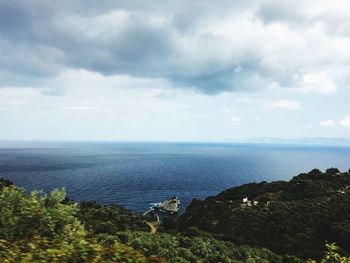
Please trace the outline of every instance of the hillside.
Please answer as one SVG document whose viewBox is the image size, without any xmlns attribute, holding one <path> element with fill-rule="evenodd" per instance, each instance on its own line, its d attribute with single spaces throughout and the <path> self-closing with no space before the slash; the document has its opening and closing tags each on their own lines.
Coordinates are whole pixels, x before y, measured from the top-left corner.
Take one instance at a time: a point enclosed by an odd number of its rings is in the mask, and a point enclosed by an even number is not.
<svg viewBox="0 0 350 263">
<path fill-rule="evenodd" d="M 183 229 L 194 227 L 212 234 L 215 238 L 231 241 L 238 244 L 246 244 L 268 248 L 279 254 L 292 254 L 302 258 L 315 257 L 319 258 L 322 254 L 324 247 L 325 240 L 332 242 L 337 242 L 346 253 L 350 253 L 350 176 L 348 172 L 340 173 L 338 169 L 332 168 L 323 173 L 316 169 L 308 173 L 304 173 L 294 177 L 290 182 L 278 181 L 269 183 L 265 182 L 248 184 L 226 190 L 214 197 L 209 197 L 202 201 L 194 199 L 179 220 L 179 226 Z"/>
<path fill-rule="evenodd" d="M 191 237 L 183 233 L 160 233 L 156 235 L 152 234 L 142 215 L 133 212 L 117 205 L 101 205 L 93 201 L 82 202 L 78 204 L 67 198 L 63 190 L 55 190 L 48 195 L 38 192 L 27 194 L 7 180 L 0 179 L 0 256 L 1 262 L 109 262 L 219 262 L 244 262 L 248 260 L 255 262 L 282 262 L 282 257 L 264 248 L 253 248 L 246 246 L 238 246 L 228 242 L 217 240 L 207 235 Z"/>
<path fill-rule="evenodd" d="M 350 250 L 350 173 L 341 173 L 336 169 L 332 168 L 323 173 L 316 169 L 308 173 L 298 175 L 288 182 L 283 181 L 252 183 L 226 190 L 214 197 L 209 197 L 203 201 L 194 200 L 181 217 L 165 217 L 156 234 L 152 233 L 148 223 L 153 220 L 151 215 L 146 217 L 117 205 L 102 205 L 92 201 L 77 203 L 67 198 L 64 190 L 55 190 L 48 195 L 38 192 L 26 193 L 7 180 L 0 179 L 0 259 L 4 262 L 175 262 L 257 262 L 295 263 L 302 262 L 309 257 L 319 259 L 324 256 L 325 242 L 336 242 L 340 248 L 331 243 L 326 244 L 328 253 L 323 262 L 350 262 L 346 256 Z M 345 255 L 342 259 L 339 253 Z"/>
</svg>

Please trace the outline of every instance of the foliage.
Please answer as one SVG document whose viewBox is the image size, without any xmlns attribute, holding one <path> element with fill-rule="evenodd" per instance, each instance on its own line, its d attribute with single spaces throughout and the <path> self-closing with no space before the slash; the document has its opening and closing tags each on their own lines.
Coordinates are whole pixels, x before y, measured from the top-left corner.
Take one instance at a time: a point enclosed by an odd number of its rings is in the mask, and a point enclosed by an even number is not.
<svg viewBox="0 0 350 263">
<path fill-rule="evenodd" d="M 1 190 L 5 187 L 13 185 L 13 184 L 14 183 L 9 180 L 2 178 L 0 178 L 0 190 Z"/>
<path fill-rule="evenodd" d="M 323 263 L 350 263 L 350 257 L 342 256 L 339 253 L 339 247 L 334 243 L 328 243 L 326 244 L 326 248 L 327 248 L 325 257 L 319 262 Z M 318 261 L 312 260 L 308 260 L 307 263 L 315 263 Z"/>
<path fill-rule="evenodd" d="M 172 234 L 163 233 L 156 235 L 144 232 L 132 231 L 125 231 L 117 234 L 119 239 L 137 249 L 141 250 L 146 255 L 159 255 L 168 259 L 169 262 L 242 262 L 284 262 L 282 257 L 277 255 L 266 249 L 262 249 L 252 248 L 248 246 L 236 246 L 230 242 L 217 240 L 211 237 L 190 237 L 177 234 L 176 235 Z"/>
<path fill-rule="evenodd" d="M 215 238 L 226 240 L 239 244 L 246 244 L 269 248 L 279 254 L 290 254 L 305 258 L 310 257 L 317 258 L 321 257 L 325 240 L 336 242 L 345 250 L 350 252 L 350 173 L 340 173 L 338 169 L 332 168 L 323 173 L 316 169 L 307 174 L 302 174 L 293 178 L 290 182 L 254 183 L 228 189 L 217 196 L 208 198 L 204 201 L 194 200 L 186 210 L 185 214 L 181 217 L 178 223 L 178 228 L 185 232 L 188 227 L 196 227 L 203 231 L 209 232 Z M 246 197 L 259 203 L 250 207 L 242 204 L 242 198 Z"/>
<path fill-rule="evenodd" d="M 148 231 L 148 227 L 144 224 L 142 216 L 138 214 L 134 213 L 129 210 L 124 208 L 117 205 L 103 205 L 99 204 L 94 201 L 84 201 L 79 204 L 78 216 L 85 226 L 95 234 L 104 233 L 113 234 L 118 231 L 131 230 L 141 230 Z"/>
<path fill-rule="evenodd" d="M 37 192 L 33 192 L 26 196 L 23 191 L 13 186 L 9 186 L 3 188 L 0 192 L 0 257 L 3 262 L 104 262 L 108 261 L 129 262 L 139 262 L 146 261 L 147 258 L 140 254 L 139 255 L 132 249 L 115 242 L 108 247 L 102 245 L 98 243 L 93 239 L 88 237 L 88 233 L 77 217 L 78 208 L 76 204 L 67 204 L 62 202 L 65 198 L 65 192 L 62 190 L 55 190 L 48 195 L 43 195 Z"/>
<path fill-rule="evenodd" d="M 172 262 L 253 262 L 300 263 L 302 258 L 313 258 L 320 259 L 322 263 L 337 262 L 349 262 L 350 242 L 350 173 L 341 173 L 337 168 L 330 168 L 324 173 L 317 169 L 298 175 L 288 182 L 283 181 L 254 183 L 244 185 L 226 190 L 214 197 L 209 197 L 202 201 L 194 200 L 180 218 L 168 217 L 164 218 L 157 235 L 149 234 L 149 227 L 144 223 L 147 218 L 117 205 L 102 205 L 92 201 L 85 201 L 77 204 L 67 198 L 64 190 L 55 190 L 47 195 L 35 191 L 27 194 L 7 180 L 0 178 L 0 257 L 3 262 L 163 262 L 167 261 Z M 332 243 L 327 244 L 326 256 L 322 259 L 324 240 L 338 243 L 341 248 Z M 250 206 L 242 203 L 242 199 L 247 197 L 256 203 Z"/>
</svg>

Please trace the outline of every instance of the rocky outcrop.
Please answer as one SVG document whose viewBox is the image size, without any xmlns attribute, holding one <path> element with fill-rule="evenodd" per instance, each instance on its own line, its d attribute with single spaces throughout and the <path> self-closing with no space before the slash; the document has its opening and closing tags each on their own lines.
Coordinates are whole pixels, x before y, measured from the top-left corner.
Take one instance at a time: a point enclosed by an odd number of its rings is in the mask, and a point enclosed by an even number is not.
<svg viewBox="0 0 350 263">
<path fill-rule="evenodd" d="M 178 197 L 172 197 L 172 198 L 159 203 L 155 205 L 154 206 L 153 208 L 162 210 L 167 212 L 171 212 L 175 213 L 178 212 L 178 211 L 180 207 L 180 199 L 179 201 Z"/>
</svg>

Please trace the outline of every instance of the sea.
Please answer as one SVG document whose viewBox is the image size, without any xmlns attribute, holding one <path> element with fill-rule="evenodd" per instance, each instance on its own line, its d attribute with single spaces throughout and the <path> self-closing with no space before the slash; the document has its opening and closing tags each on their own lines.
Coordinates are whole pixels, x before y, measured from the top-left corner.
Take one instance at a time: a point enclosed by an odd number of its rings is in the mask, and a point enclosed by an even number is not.
<svg viewBox="0 0 350 263">
<path fill-rule="evenodd" d="M 314 168 L 325 169 L 331 167 L 336 167 L 343 171 L 347 171 L 350 167 L 350 147 L 340 146 L 260 144 L 218 143 L 126 143 L 104 142 L 95 143 L 71 142 L 25 142 L 0 144 L 0 176 L 10 180 L 27 191 L 38 190 L 47 193 L 56 188 L 65 188 L 69 197 L 75 201 L 94 200 L 103 204 L 118 204 L 135 211 L 140 212 L 148 210 L 153 203 L 159 202 L 174 196 L 178 196 L 182 202 L 181 213 L 193 199 L 203 199 L 208 196 L 216 195 L 225 189 L 251 182 L 282 180 L 289 180 L 300 173 L 309 171 Z"/>
</svg>

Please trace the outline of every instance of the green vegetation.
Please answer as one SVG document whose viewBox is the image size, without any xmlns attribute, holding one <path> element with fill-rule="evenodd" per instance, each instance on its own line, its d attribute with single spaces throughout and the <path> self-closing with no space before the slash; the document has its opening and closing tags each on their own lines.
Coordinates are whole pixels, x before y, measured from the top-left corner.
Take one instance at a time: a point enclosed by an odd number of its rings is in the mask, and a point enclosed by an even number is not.
<svg viewBox="0 0 350 263">
<path fill-rule="evenodd" d="M 139 214 L 134 213 L 129 210 L 124 208 L 117 205 L 103 205 L 99 204 L 94 201 L 84 201 L 79 204 L 78 216 L 80 220 L 84 223 L 86 228 L 90 230 L 94 234 L 101 234 L 99 233 L 113 234 L 119 231 L 134 230 L 147 231 L 150 229 L 145 225 L 143 217 Z"/>
<path fill-rule="evenodd" d="M 3 262 L 166 262 L 243 262 L 283 262 L 281 257 L 264 248 L 258 249 L 245 246 L 236 246 L 229 242 L 217 240 L 203 233 L 196 237 L 200 232 L 189 229 L 185 234 L 173 234 L 161 233 L 157 235 L 152 235 L 142 216 L 116 205 L 105 206 L 92 201 L 88 201 L 77 204 L 67 199 L 63 190 L 56 190 L 47 195 L 37 192 L 33 192 L 27 195 L 20 189 L 14 186 L 9 181 L 1 180 L 0 203 L 0 257 Z"/>
<path fill-rule="evenodd" d="M 338 243 L 345 253 L 350 251 L 350 173 L 340 173 L 338 169 L 332 168 L 323 173 L 316 169 L 306 174 L 301 174 L 293 178 L 290 182 L 254 183 L 245 185 L 227 190 L 215 197 L 210 197 L 203 201 L 194 200 L 186 210 L 185 214 L 179 219 L 178 226 L 182 231 L 189 227 L 196 227 L 201 230 L 208 232 L 217 239 L 228 240 L 238 244 L 246 244 L 269 248 L 277 254 L 291 254 L 303 258 L 321 258 L 324 244 L 326 240 Z M 252 200 L 252 205 L 242 204 L 242 199 L 246 197 Z M 258 202 L 254 206 L 254 201 Z"/>
<path fill-rule="evenodd" d="M 129 245 L 144 252 L 147 255 L 159 255 L 162 257 L 167 258 L 169 262 L 244 262 L 283 262 L 283 258 L 268 250 L 263 248 L 262 249 L 252 248 L 248 246 L 236 246 L 230 242 L 220 241 L 208 236 L 189 236 L 177 234 L 173 234 L 161 233 L 157 235 L 150 235 L 149 233 L 141 232 L 128 232 L 117 233 L 118 238 Z"/>
<path fill-rule="evenodd" d="M 117 205 L 102 205 L 92 201 L 85 201 L 78 204 L 66 198 L 64 190 L 55 190 L 48 195 L 38 192 L 27 194 L 7 180 L 0 178 L 0 262 L 256 262 L 296 263 L 305 260 L 310 263 L 317 262 L 307 258 L 315 258 L 321 262 L 349 262 L 350 240 L 350 173 L 341 173 L 333 167 L 324 173 L 315 169 L 308 173 L 298 175 L 289 182 L 280 181 L 269 183 L 265 182 L 248 184 L 226 190 L 214 197 L 209 197 L 202 201 L 194 200 L 181 217 L 166 217 L 158 229 L 158 234 L 151 234 L 150 229 L 144 220 L 152 220 L 152 216 L 145 217 Z M 326 253 L 324 245 L 327 241 L 336 243 L 326 243 Z"/>
<path fill-rule="evenodd" d="M 324 263 L 350 263 L 350 257 L 340 255 L 339 252 L 339 247 L 334 243 L 327 243 L 326 246 L 327 249 L 324 258 L 319 262 Z M 316 261 L 314 260 L 307 260 L 307 263 L 316 263 Z"/>
<path fill-rule="evenodd" d="M 81 223 L 77 217 L 78 208 L 76 204 L 68 204 L 64 202 L 65 198 L 65 191 L 57 190 L 46 196 L 36 192 L 26 195 L 19 189 L 13 186 L 5 186 L 0 192 L 0 256 L 1 262 L 109 262 L 113 261 L 122 262 L 143 262 L 149 260 L 141 254 L 117 242 L 115 242 L 107 247 L 100 244 L 92 237 L 90 237 L 88 232 Z"/>
<path fill-rule="evenodd" d="M 3 179 L 5 178 L 0 178 L 0 190 L 1 190 L 5 187 L 7 187 L 13 185 L 13 183 L 9 180 Z"/>
</svg>

